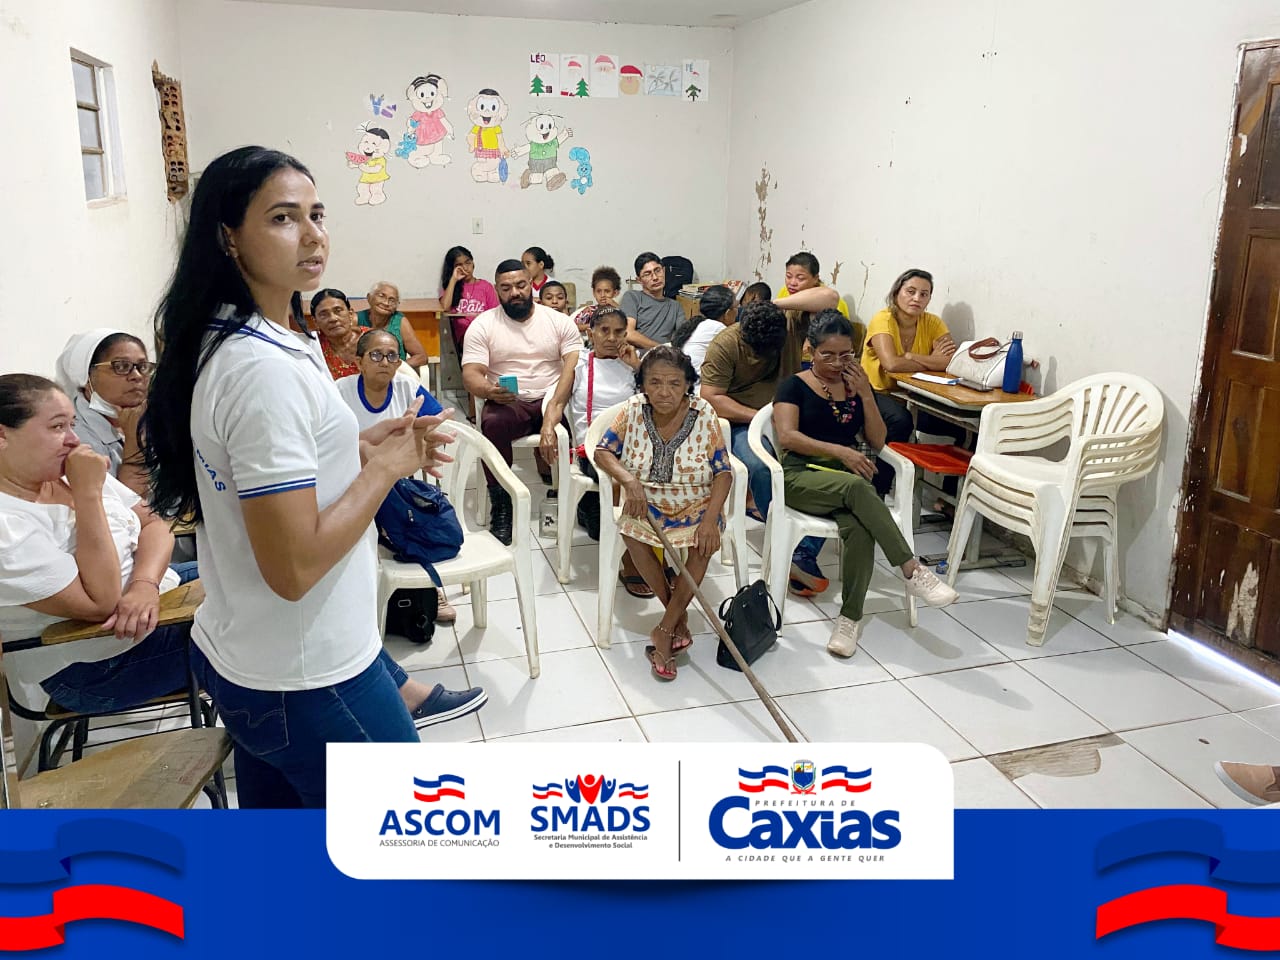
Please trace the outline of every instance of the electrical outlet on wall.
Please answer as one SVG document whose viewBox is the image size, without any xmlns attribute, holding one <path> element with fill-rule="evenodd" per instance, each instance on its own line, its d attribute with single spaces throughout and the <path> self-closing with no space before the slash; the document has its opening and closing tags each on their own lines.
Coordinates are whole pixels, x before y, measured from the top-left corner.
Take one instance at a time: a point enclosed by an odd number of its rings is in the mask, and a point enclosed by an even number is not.
<svg viewBox="0 0 1280 960">
<path fill-rule="evenodd" d="M 484 227 L 483 218 L 477 217 L 472 219 L 472 231 L 473 235 L 481 235 L 484 231 Z"/>
</svg>

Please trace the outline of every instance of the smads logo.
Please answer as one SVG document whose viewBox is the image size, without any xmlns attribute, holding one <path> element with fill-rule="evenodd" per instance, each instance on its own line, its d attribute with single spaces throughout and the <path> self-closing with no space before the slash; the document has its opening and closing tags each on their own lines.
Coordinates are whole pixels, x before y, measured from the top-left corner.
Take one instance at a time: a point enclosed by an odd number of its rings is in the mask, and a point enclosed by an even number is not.
<svg viewBox="0 0 1280 960">
<path fill-rule="evenodd" d="M 444 807 L 445 800 L 466 800 L 465 780 L 462 776 L 445 773 L 430 779 L 413 777 L 412 799 L 431 807 L 414 807 L 399 811 L 389 808 L 385 813 L 379 830 L 380 846 L 497 846 L 500 832 L 500 810 L 467 809 L 459 806 Z"/>
<path fill-rule="evenodd" d="M 627 832 L 641 835 L 650 828 L 649 806 L 640 802 L 649 799 L 648 786 L 629 782 L 618 783 L 617 779 L 606 779 L 601 775 L 587 774 L 570 779 L 531 786 L 534 800 L 551 801 L 534 806 L 531 811 L 531 829 L 535 835 L 569 833 L 617 834 Z"/>
<path fill-rule="evenodd" d="M 714 843 L 726 849 L 787 850 L 800 848 L 828 850 L 892 849 L 902 841 L 899 810 L 869 810 L 854 806 L 858 801 L 849 794 L 864 794 L 871 790 L 871 769 L 854 770 L 838 764 L 819 769 L 811 760 L 798 760 L 787 766 L 766 765 L 759 770 L 738 769 L 738 793 L 722 798 L 711 809 L 708 825 Z"/>
</svg>

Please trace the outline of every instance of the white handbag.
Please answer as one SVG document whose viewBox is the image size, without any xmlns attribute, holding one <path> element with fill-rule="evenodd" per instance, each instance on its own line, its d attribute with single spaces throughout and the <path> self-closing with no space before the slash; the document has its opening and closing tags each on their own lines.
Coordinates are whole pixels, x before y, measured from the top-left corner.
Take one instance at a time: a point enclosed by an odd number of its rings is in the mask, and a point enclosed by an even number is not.
<svg viewBox="0 0 1280 960">
<path fill-rule="evenodd" d="M 978 341 L 966 341 L 960 344 L 946 368 L 946 374 L 990 388 L 999 388 L 1002 383 L 1010 344 L 1001 342 L 994 338 L 986 338 Z"/>
</svg>

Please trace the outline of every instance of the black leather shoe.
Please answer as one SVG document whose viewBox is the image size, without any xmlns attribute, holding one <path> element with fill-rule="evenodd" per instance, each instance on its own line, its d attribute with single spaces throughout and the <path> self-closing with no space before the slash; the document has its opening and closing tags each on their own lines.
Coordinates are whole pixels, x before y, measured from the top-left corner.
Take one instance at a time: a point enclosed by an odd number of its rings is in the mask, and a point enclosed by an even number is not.
<svg viewBox="0 0 1280 960">
<path fill-rule="evenodd" d="M 510 546 L 512 541 L 513 519 L 513 506 L 510 496 L 505 489 L 498 487 L 489 487 L 489 494 L 491 505 L 491 510 L 489 532 L 506 546 Z"/>
</svg>

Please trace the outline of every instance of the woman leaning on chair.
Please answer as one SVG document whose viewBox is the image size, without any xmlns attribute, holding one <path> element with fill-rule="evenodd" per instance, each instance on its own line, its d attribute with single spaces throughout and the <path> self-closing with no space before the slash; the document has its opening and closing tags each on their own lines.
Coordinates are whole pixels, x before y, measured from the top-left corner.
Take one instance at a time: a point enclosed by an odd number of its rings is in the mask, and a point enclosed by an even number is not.
<svg viewBox="0 0 1280 960">
<path fill-rule="evenodd" d="M 719 549 L 724 506 L 732 481 L 728 450 L 714 409 L 694 392 L 697 378 L 687 357 L 675 347 L 661 346 L 647 351 L 636 377 L 640 393 L 629 401 L 603 436 L 595 454 L 597 467 L 608 473 L 623 490 L 624 498 L 619 530 L 638 570 L 666 609 L 651 635 L 653 644 L 645 648 L 655 676 L 662 681 L 676 679 L 675 654 L 692 645 L 687 613 L 693 594 L 683 576 L 670 584 L 653 548 L 661 545 L 648 520 L 659 522 L 674 547 L 689 547 L 687 570 L 700 584 L 711 556 Z"/>
<path fill-rule="evenodd" d="M 836 520 L 843 545 L 841 610 L 827 650 L 836 656 L 853 656 L 863 625 L 863 606 L 874 568 L 874 554 L 877 543 L 891 564 L 900 567 L 911 593 L 931 606 L 944 606 L 957 600 L 957 594 L 916 559 L 872 482 L 876 472 L 875 461 L 855 449 L 860 432 L 877 449 L 884 445 L 886 430 L 870 383 L 856 358 L 851 324 L 837 310 L 825 310 L 811 321 L 807 337 L 813 353 L 812 367 L 779 384 L 773 410 L 774 427 L 781 447 L 787 507 Z"/>
<path fill-rule="evenodd" d="M 74 428 L 76 416 L 72 401 L 54 382 L 31 374 L 0 375 L 0 633 L 7 641 L 38 637 L 46 627 L 62 619 L 105 621 L 114 628 L 115 642 L 97 641 L 95 662 L 74 662 L 81 644 L 46 646 L 25 656 L 40 657 L 47 672 L 39 684 L 54 702 L 70 711 L 93 714 L 126 709 L 186 687 L 189 624 L 158 628 L 159 594 L 196 576 L 194 562 L 168 567 L 174 541 L 168 527 L 138 496 L 110 475 L 108 458 L 80 442 Z"/>
</svg>

